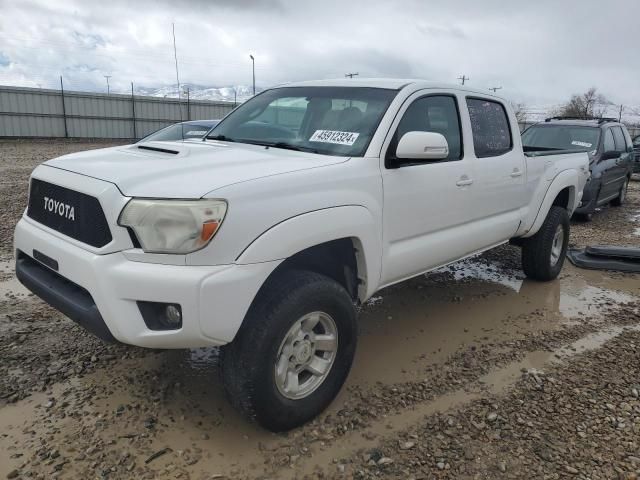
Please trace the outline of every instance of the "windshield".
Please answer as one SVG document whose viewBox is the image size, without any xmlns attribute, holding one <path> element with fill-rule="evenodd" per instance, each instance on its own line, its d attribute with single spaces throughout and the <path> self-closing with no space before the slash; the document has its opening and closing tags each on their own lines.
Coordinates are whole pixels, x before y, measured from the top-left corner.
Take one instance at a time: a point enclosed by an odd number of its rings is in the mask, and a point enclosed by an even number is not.
<svg viewBox="0 0 640 480">
<path fill-rule="evenodd" d="M 589 151 L 597 149 L 600 136 L 600 129 L 596 127 L 589 127 L 565 125 L 535 125 L 526 130 L 522 135 L 523 147 L 533 149 L 574 150 Z"/>
<path fill-rule="evenodd" d="M 640 136 L 637 136 L 633 141 L 633 145 L 636 146 L 640 146 Z"/>
<path fill-rule="evenodd" d="M 349 156 L 362 156 L 366 149 L 382 117 L 398 91 L 388 89 L 356 87 L 285 87 L 269 90 L 251 99 L 232 112 L 210 132 L 207 138 L 224 141 L 247 143 L 332 155 Z"/>
<path fill-rule="evenodd" d="M 199 139 L 203 137 L 211 128 L 214 125 L 198 124 L 194 124 L 178 123 L 164 128 L 145 137 L 140 141 L 175 141 L 194 138 Z"/>
</svg>

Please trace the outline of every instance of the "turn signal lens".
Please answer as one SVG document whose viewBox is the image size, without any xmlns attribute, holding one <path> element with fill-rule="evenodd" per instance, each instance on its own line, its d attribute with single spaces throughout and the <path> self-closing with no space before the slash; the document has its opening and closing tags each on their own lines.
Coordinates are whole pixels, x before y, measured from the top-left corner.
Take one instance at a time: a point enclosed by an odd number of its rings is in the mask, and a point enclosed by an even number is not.
<svg viewBox="0 0 640 480">
<path fill-rule="evenodd" d="M 211 240 L 215 234 L 219 226 L 219 222 L 213 220 L 203 223 L 202 227 L 201 238 L 200 236 L 202 242 L 207 243 Z"/>
</svg>

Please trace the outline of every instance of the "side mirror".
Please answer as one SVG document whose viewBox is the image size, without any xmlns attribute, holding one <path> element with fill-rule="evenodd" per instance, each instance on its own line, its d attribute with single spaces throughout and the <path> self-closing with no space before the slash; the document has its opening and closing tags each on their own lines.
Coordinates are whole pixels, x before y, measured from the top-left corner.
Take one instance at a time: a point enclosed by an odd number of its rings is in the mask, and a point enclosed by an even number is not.
<svg viewBox="0 0 640 480">
<path fill-rule="evenodd" d="M 614 151 L 606 151 L 608 152 L 604 152 L 601 157 L 601 160 L 605 160 L 617 158 L 620 156 L 620 152 Z"/>
<path fill-rule="evenodd" d="M 442 134 L 433 132 L 412 131 L 404 134 L 398 143 L 396 150 L 396 158 L 403 160 L 439 160 L 446 159 L 449 154 L 449 149 L 447 140 Z"/>
</svg>

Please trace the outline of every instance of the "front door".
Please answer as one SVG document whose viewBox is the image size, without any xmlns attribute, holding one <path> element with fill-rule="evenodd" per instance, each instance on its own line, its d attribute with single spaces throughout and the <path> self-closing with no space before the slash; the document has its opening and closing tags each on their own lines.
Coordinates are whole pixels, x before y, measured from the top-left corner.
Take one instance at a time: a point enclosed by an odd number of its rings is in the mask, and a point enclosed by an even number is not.
<svg viewBox="0 0 640 480">
<path fill-rule="evenodd" d="M 605 130 L 604 134 L 603 149 L 603 153 L 616 152 L 616 155 L 612 158 L 606 158 L 600 160 L 597 167 L 601 174 L 601 182 L 600 191 L 598 197 L 598 204 L 604 204 L 616 197 L 620 189 L 626 173 L 626 168 L 622 165 L 623 156 L 626 152 L 626 147 L 624 144 L 624 137 L 619 127 L 610 127 Z M 619 136 L 622 138 L 615 138 Z"/>
<path fill-rule="evenodd" d="M 628 146 L 623 130 L 619 125 L 612 127 L 616 150 L 620 154 L 614 163 L 613 168 L 613 184 L 615 185 L 613 193 L 617 195 L 626 181 L 630 168 L 631 163 L 633 160 L 633 151 L 630 144 Z"/>
<path fill-rule="evenodd" d="M 461 257 L 473 247 L 473 239 L 465 234 L 464 227 L 471 219 L 472 192 L 475 187 L 473 165 L 468 155 L 464 152 L 459 103 L 455 93 L 431 95 L 426 91 L 416 93 L 407 99 L 392 126 L 390 133 L 383 147 L 384 164 L 381 165 L 384 191 L 383 228 L 383 258 L 382 285 L 388 285 Z M 441 133 L 447 140 L 449 147 L 449 158 L 436 161 L 420 161 L 395 168 L 393 161 L 397 144 L 402 135 L 410 131 L 427 131 Z"/>
</svg>

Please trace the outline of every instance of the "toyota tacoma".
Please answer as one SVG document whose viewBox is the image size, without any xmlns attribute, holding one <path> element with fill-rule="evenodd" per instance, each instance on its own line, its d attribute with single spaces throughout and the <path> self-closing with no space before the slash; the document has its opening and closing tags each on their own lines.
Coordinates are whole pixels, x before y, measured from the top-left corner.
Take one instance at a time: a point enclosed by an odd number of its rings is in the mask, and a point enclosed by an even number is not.
<svg viewBox="0 0 640 480">
<path fill-rule="evenodd" d="M 288 430 L 315 417 L 332 401 L 345 381 L 353 361 L 357 338 L 357 307 L 381 289 L 507 242 L 521 246 L 524 273 L 539 282 L 554 280 L 562 268 L 569 237 L 569 218 L 579 204 L 590 171 L 587 152 L 523 151 L 517 120 L 508 102 L 485 92 L 415 80 L 355 79 L 295 83 L 266 90 L 232 111 L 198 142 L 146 142 L 67 155 L 44 162 L 31 175 L 28 206 L 15 231 L 16 276 L 29 290 L 102 339 L 151 348 L 186 348 L 222 346 L 221 378 L 232 404 L 270 431 Z"/>
</svg>

